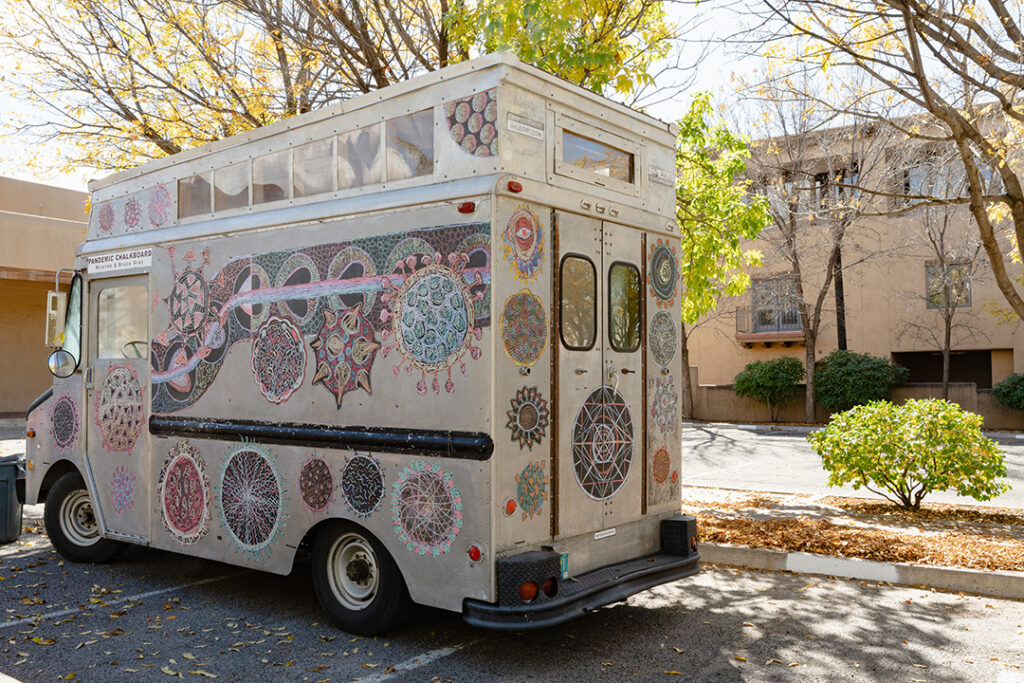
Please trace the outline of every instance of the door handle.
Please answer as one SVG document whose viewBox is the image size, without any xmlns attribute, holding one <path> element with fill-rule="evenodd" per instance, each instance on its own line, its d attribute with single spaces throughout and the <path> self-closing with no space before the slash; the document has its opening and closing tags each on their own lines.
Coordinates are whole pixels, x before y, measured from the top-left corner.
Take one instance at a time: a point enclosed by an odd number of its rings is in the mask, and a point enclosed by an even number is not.
<svg viewBox="0 0 1024 683">
<path fill-rule="evenodd" d="M 587 369 L 583 368 L 576 368 L 574 371 L 576 375 L 581 375 L 587 373 Z"/>
<path fill-rule="evenodd" d="M 634 374 L 635 371 L 633 371 L 627 368 L 622 368 L 620 371 L 623 375 Z"/>
</svg>

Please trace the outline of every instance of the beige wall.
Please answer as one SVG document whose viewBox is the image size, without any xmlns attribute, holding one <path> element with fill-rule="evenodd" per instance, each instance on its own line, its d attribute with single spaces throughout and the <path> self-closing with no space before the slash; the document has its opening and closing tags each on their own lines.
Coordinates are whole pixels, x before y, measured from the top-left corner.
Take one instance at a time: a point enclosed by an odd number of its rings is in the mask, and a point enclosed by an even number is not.
<svg viewBox="0 0 1024 683">
<path fill-rule="evenodd" d="M 863 219 L 850 228 L 843 248 L 847 349 L 886 358 L 895 352 L 938 351 L 941 347 L 927 334 L 911 329 L 911 323 L 933 330 L 941 341 L 941 317 L 937 311 L 927 308 L 925 262 L 935 258 L 922 239 L 922 214 L 915 211 L 902 216 Z M 750 295 L 723 300 L 715 312 L 692 328 L 688 337 L 691 365 L 698 369 L 700 390 L 694 392 L 696 417 L 715 420 L 767 421 L 767 408 L 756 403 L 746 409 L 742 401 L 727 399 L 735 376 L 750 362 L 791 356 L 805 362 L 806 346 L 800 339 L 785 345 L 765 338 L 761 341 L 737 338 L 736 308 L 751 305 Z M 972 305 L 957 309 L 953 323 L 969 326 L 974 337 L 955 343 L 953 349 L 991 352 L 993 384 L 1014 372 L 1024 372 L 1024 329 L 1019 321 L 1006 325 L 990 310 L 994 307 L 1008 308 L 995 283 L 985 253 L 979 254 L 980 267 L 972 278 Z M 804 284 L 808 291 L 817 292 L 823 279 L 827 245 L 809 240 L 801 251 Z M 834 287 L 829 287 L 822 314 L 823 322 L 815 354 L 818 360 L 837 348 Z M 973 391 L 968 404 L 1007 427 L 1024 427 L 1024 420 L 998 408 L 990 394 Z M 764 253 L 764 266 L 750 271 L 753 278 L 788 272 L 789 268 L 767 238 L 749 244 Z M 955 216 L 948 238 L 958 240 L 975 236 L 978 231 L 967 212 Z M 784 409 L 782 421 L 803 421 L 802 398 Z M 1012 266 L 1010 277 L 1019 278 L 1023 270 L 1019 264 Z"/>
<path fill-rule="evenodd" d="M 53 287 L 56 270 L 73 266 L 75 250 L 84 238 L 87 217 L 85 211 L 86 193 L 0 177 L 0 387 L 0 413 L 23 413 L 30 402 L 51 385 L 51 376 L 47 369 L 46 360 L 50 350 L 43 345 L 46 292 Z"/>
</svg>

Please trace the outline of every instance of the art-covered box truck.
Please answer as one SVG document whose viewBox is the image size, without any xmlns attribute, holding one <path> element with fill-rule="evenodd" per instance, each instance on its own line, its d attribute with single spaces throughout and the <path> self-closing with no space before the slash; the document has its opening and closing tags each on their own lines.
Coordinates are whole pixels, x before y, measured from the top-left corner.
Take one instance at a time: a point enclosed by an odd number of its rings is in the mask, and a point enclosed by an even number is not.
<svg viewBox="0 0 1024 683">
<path fill-rule="evenodd" d="M 322 606 L 341 628 L 370 635 L 397 625 L 412 602 L 461 612 L 472 625 L 512 629 L 547 626 L 698 570 L 695 521 L 679 514 L 680 424 L 676 393 L 679 381 L 680 249 L 674 209 L 674 128 L 503 55 L 495 55 L 446 68 L 373 93 L 147 164 L 91 184 L 91 218 L 65 304 L 54 294 L 48 335 L 61 342 L 49 361 L 54 384 L 28 411 L 26 503 L 45 501 L 45 526 L 55 548 L 68 560 L 104 562 L 130 543 L 286 574 L 300 548 L 311 547 L 313 584 Z"/>
</svg>

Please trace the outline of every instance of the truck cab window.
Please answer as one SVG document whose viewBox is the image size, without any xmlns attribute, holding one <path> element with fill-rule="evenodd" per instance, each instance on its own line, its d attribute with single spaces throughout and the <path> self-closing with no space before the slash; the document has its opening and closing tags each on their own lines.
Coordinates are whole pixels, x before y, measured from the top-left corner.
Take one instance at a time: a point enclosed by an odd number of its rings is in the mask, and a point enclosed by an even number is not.
<svg viewBox="0 0 1024 683">
<path fill-rule="evenodd" d="M 621 352 L 631 352 L 639 349 L 641 332 L 640 317 L 640 308 L 641 294 L 639 269 L 630 264 L 618 262 L 613 264 L 609 271 L 609 340 L 613 350 Z"/>
<path fill-rule="evenodd" d="M 81 312 L 82 280 L 81 276 L 76 274 L 72 281 L 68 301 L 65 321 L 64 340 L 61 348 L 67 351 L 75 358 L 76 362 L 81 360 Z"/>
<path fill-rule="evenodd" d="M 127 359 L 147 358 L 149 354 L 148 345 L 147 288 L 140 285 L 107 287 L 100 291 L 98 297 L 97 342 L 97 359 Z"/>
<path fill-rule="evenodd" d="M 593 263 L 585 257 L 569 255 L 562 260 L 560 290 L 561 294 L 560 313 L 562 344 L 568 349 L 587 350 L 593 346 L 596 335 L 596 273 Z"/>
</svg>

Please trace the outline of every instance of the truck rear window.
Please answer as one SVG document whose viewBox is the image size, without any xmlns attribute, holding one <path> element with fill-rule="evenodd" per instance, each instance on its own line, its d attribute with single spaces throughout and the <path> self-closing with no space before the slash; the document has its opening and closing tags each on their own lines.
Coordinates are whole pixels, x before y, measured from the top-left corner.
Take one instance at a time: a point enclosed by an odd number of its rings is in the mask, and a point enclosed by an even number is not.
<svg viewBox="0 0 1024 683">
<path fill-rule="evenodd" d="M 596 335 L 596 273 L 593 263 L 587 258 L 568 254 L 562 261 L 560 289 L 561 295 L 560 314 L 562 342 L 566 348 L 576 350 L 586 350 L 592 348 Z"/>
<path fill-rule="evenodd" d="M 579 135 L 563 129 L 562 148 L 562 161 L 578 168 L 628 183 L 633 183 L 634 167 L 634 155 L 606 144 Z"/>
</svg>

